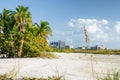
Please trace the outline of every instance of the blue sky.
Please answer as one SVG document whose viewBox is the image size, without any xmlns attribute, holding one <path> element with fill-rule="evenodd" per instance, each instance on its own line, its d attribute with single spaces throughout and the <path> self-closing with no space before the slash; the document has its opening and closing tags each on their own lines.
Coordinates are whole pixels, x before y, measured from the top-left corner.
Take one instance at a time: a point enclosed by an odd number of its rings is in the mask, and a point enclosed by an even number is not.
<svg viewBox="0 0 120 80">
<path fill-rule="evenodd" d="M 72 45 L 75 47 L 82 46 L 86 46 L 84 33 L 83 30 L 83 25 L 86 25 L 87 30 L 88 30 L 90 41 L 91 46 L 99 45 L 103 45 L 108 48 L 113 49 L 120 49 L 120 44 L 119 46 L 120 40 L 120 0 L 4 0 L 0 2 L 0 11 L 1 13 L 4 8 L 14 10 L 19 5 L 23 5 L 29 7 L 29 9 L 32 14 L 33 22 L 35 22 L 39 23 L 41 19 L 42 20 L 45 20 L 49 22 L 53 31 L 53 36 L 51 37 L 49 37 L 49 41 L 55 41 L 62 40 L 66 42 L 66 44 Z"/>
</svg>

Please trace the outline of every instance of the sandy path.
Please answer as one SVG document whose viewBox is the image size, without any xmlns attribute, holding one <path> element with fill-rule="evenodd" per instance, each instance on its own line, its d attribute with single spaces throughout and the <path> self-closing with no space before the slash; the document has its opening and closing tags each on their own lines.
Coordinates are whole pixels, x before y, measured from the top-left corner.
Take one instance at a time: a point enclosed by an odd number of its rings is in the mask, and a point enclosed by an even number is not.
<svg viewBox="0 0 120 80">
<path fill-rule="evenodd" d="M 25 58 L 19 59 L 21 58 L 11 59 L 0 59 L 0 74 L 4 74 L 10 72 L 10 71 L 15 72 L 17 72 L 19 78 L 20 77 L 26 76 L 31 77 L 45 77 L 52 76 L 63 75 L 65 79 L 66 80 L 96 80 L 97 75 L 103 75 L 109 71 L 111 71 L 113 69 L 120 70 L 120 55 L 110 55 L 112 56 L 104 55 L 95 55 L 89 54 L 86 56 L 83 54 L 72 53 L 68 54 L 62 53 L 54 53 L 60 58 L 56 59 L 51 59 L 33 58 Z"/>
</svg>

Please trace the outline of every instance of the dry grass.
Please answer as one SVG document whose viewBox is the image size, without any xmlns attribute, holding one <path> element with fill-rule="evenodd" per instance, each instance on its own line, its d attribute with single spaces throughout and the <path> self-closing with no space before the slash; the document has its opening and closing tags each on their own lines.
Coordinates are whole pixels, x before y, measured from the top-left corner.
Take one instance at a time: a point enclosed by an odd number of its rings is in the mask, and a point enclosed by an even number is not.
<svg viewBox="0 0 120 80">
<path fill-rule="evenodd" d="M 5 73 L 4 75 L 0 75 L 0 80 L 63 80 L 62 77 L 63 76 L 56 76 L 45 78 L 31 78 L 25 77 L 17 79 L 18 78 L 8 77 Z"/>
</svg>

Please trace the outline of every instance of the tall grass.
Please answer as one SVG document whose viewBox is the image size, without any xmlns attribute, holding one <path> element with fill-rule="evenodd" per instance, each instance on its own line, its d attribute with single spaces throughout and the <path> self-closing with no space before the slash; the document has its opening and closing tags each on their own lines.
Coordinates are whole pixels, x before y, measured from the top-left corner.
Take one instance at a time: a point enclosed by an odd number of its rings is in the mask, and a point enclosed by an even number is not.
<svg viewBox="0 0 120 80">
<path fill-rule="evenodd" d="M 62 77 L 63 76 L 54 76 L 50 77 L 50 76 L 47 78 L 33 78 L 25 77 L 17 79 L 16 78 L 8 77 L 5 75 L 0 75 L 0 80 L 63 80 Z"/>
<path fill-rule="evenodd" d="M 85 49 L 68 49 L 70 48 L 60 49 L 54 48 L 50 51 L 53 52 L 59 52 L 72 53 L 87 53 L 100 54 L 105 54 L 112 55 L 110 54 L 120 55 L 120 50 L 99 50 Z"/>
<path fill-rule="evenodd" d="M 24 55 L 24 58 L 31 58 L 35 57 L 46 58 L 56 58 L 56 55 L 52 53 L 48 52 L 42 52 L 34 54 Z"/>
<path fill-rule="evenodd" d="M 107 72 L 106 74 L 103 75 L 105 76 L 99 77 L 96 79 L 98 80 L 120 80 L 120 71 L 113 70 L 115 71 L 111 72 Z"/>
<path fill-rule="evenodd" d="M 20 64 L 18 66 L 10 70 L 10 71 L 4 74 L 0 74 L 0 80 L 65 80 L 64 77 L 66 75 L 60 74 L 58 70 L 56 70 L 56 72 L 54 76 L 49 76 L 46 78 L 40 77 L 42 78 L 30 77 L 19 77 L 21 78 L 18 77 L 19 73 L 19 69 L 18 70 L 17 67 L 19 68 L 20 67 Z M 19 61 L 18 59 L 18 63 L 20 63 Z"/>
</svg>

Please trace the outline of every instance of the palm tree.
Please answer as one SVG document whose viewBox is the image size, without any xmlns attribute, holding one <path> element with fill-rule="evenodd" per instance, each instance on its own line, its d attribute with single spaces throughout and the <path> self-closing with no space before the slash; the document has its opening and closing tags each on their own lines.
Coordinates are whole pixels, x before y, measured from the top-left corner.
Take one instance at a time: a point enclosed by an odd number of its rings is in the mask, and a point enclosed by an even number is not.
<svg viewBox="0 0 120 80">
<path fill-rule="evenodd" d="M 24 33 L 25 31 L 25 26 L 31 24 L 32 22 L 31 18 L 32 20 L 31 15 L 32 14 L 28 11 L 28 7 L 20 6 L 19 5 L 17 9 L 16 7 L 16 12 L 14 18 L 15 16 L 16 24 L 17 25 L 20 32 Z"/>
<path fill-rule="evenodd" d="M 49 35 L 52 35 L 52 30 L 48 22 L 44 21 L 41 21 L 39 26 L 36 22 L 35 25 L 37 25 L 38 29 L 38 32 L 37 33 L 39 37 L 48 38 Z"/>
<path fill-rule="evenodd" d="M 16 25 L 21 33 L 25 33 L 25 27 L 26 27 L 31 24 L 32 24 L 32 21 L 31 14 L 28 10 L 28 7 L 20 6 L 19 5 L 17 9 L 16 7 L 16 11 L 14 17 L 15 17 Z M 23 45 L 24 43 L 24 37 L 22 37 L 20 45 L 20 48 L 18 52 L 18 57 L 21 57 Z"/>
<path fill-rule="evenodd" d="M 9 54 L 13 51 L 8 49 L 10 49 L 10 47 L 12 47 L 10 43 L 12 42 L 11 37 L 11 33 L 13 29 L 14 24 L 15 22 L 14 18 L 13 14 L 14 16 L 14 11 L 9 10 L 5 9 L 4 9 L 2 13 L 0 13 L 0 38 L 1 36 L 0 42 L 0 46 L 3 53 L 3 54 L 8 53 L 6 54 L 10 53 Z"/>
<path fill-rule="evenodd" d="M 52 30 L 48 22 L 44 21 L 41 21 L 39 26 L 36 22 L 35 24 L 37 27 L 37 28 L 36 32 L 37 30 L 36 35 L 37 36 L 40 38 L 41 47 L 43 43 L 43 48 L 44 48 L 46 44 L 47 46 L 47 39 L 49 35 L 52 35 Z"/>
<path fill-rule="evenodd" d="M 14 24 L 14 19 L 13 18 L 14 12 L 6 9 L 5 10 L 4 8 L 3 13 L 0 14 L 0 28 L 2 32 L 3 30 L 3 33 L 7 33 L 6 34 L 10 32 L 11 29 L 12 31 Z"/>
</svg>

